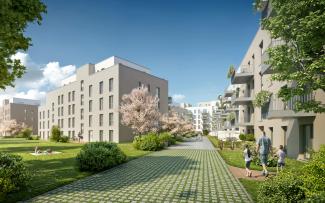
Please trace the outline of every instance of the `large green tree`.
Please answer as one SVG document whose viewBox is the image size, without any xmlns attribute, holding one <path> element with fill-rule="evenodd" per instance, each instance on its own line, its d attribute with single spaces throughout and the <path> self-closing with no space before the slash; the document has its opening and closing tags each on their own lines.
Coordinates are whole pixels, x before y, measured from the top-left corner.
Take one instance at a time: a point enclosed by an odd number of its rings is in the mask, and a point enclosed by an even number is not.
<svg viewBox="0 0 325 203">
<path fill-rule="evenodd" d="M 20 60 L 12 59 L 12 56 L 18 52 L 16 51 L 27 51 L 28 47 L 31 46 L 31 38 L 24 36 L 24 32 L 28 24 L 36 21 L 40 25 L 42 18 L 42 13 L 46 13 L 46 6 L 39 0 L 0 0 L 0 89 L 4 89 L 8 86 L 14 86 L 15 79 L 20 78 L 25 72 L 25 68 L 23 64 L 21 64 Z"/>
<path fill-rule="evenodd" d="M 273 47 L 268 49 L 269 59 L 267 62 L 275 72 L 270 78 L 277 81 L 287 81 L 293 84 L 281 88 L 278 93 L 278 97 L 285 101 L 287 101 L 294 97 L 298 97 L 311 94 L 316 91 L 325 91 L 325 14 L 325 0 L 273 0 L 270 1 L 272 9 L 271 16 L 262 20 L 262 27 L 270 32 L 272 38 L 275 39 L 281 38 L 286 44 Z M 302 102 L 297 100 L 295 107 L 295 111 L 302 111 L 325 112 L 325 105 L 320 101 L 313 100 Z M 255 5 L 259 8 L 263 2 L 262 0 L 256 0 Z"/>
</svg>

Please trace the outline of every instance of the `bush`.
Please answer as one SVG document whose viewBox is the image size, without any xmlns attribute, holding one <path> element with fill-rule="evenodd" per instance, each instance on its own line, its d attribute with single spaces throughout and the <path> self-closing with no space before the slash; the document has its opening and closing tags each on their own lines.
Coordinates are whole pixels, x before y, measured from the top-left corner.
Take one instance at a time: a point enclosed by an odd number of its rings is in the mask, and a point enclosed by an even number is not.
<svg viewBox="0 0 325 203">
<path fill-rule="evenodd" d="M 176 143 L 176 139 L 169 133 L 168 132 L 164 132 L 164 133 L 159 134 L 159 138 L 162 143 L 167 143 L 169 147 L 171 145 L 172 145 Z"/>
<path fill-rule="evenodd" d="M 219 147 L 219 141 L 217 137 L 212 136 L 208 136 L 208 138 L 214 147 L 217 148 Z"/>
<path fill-rule="evenodd" d="M 205 129 L 203 131 L 203 135 L 207 136 L 208 134 L 209 136 L 210 131 Z"/>
<path fill-rule="evenodd" d="M 180 136 L 176 135 L 175 138 L 176 141 L 179 142 L 183 142 L 184 140 L 182 136 Z"/>
<path fill-rule="evenodd" d="M 53 126 L 51 130 L 51 136 L 50 138 L 52 141 L 59 142 L 61 138 L 61 134 L 60 129 L 58 126 Z"/>
<path fill-rule="evenodd" d="M 8 154 L 6 153 L 0 152 L 0 199 L 10 192 L 17 191 L 27 186 L 31 177 L 21 157 L 17 155 Z"/>
<path fill-rule="evenodd" d="M 88 143 L 84 145 L 78 154 L 76 158 L 78 167 L 82 171 L 93 171 L 95 172 L 102 171 L 122 163 L 126 161 L 126 156 L 121 150 L 115 143 L 105 142 L 95 142 L 91 143 Z"/>
<path fill-rule="evenodd" d="M 304 192 L 301 187 L 304 183 L 296 176 L 297 175 L 290 172 L 281 172 L 276 176 L 269 179 L 268 179 L 262 183 L 258 191 L 258 202 L 272 203 L 279 202 L 297 202 L 304 199 L 305 197 Z"/>
<path fill-rule="evenodd" d="M 41 138 L 37 135 L 33 135 L 27 138 L 29 140 L 39 140 Z"/>
<path fill-rule="evenodd" d="M 66 143 L 69 141 L 69 137 L 67 136 L 61 136 L 59 142 Z"/>
<path fill-rule="evenodd" d="M 244 134 L 240 134 L 239 137 L 240 140 L 245 141 L 246 141 L 246 135 Z"/>
<path fill-rule="evenodd" d="M 32 133 L 32 129 L 30 128 L 25 128 L 19 133 L 20 135 L 19 136 L 23 138 L 26 138 L 27 139 L 31 137 Z"/>
<path fill-rule="evenodd" d="M 254 134 L 246 134 L 246 141 L 255 141 L 255 137 Z"/>
<path fill-rule="evenodd" d="M 136 149 L 138 149 L 146 151 L 157 151 L 163 148 L 164 147 L 164 143 L 162 143 L 162 142 L 157 134 L 153 133 L 148 133 L 148 134 L 140 136 L 136 136 L 134 139 L 133 144 Z"/>
</svg>

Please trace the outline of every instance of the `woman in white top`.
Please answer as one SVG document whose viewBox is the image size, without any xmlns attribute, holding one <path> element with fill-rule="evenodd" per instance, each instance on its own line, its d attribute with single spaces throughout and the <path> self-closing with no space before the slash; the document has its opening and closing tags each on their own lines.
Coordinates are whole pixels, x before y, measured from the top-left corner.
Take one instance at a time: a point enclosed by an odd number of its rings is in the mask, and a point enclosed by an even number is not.
<svg viewBox="0 0 325 203">
<path fill-rule="evenodd" d="M 245 145 L 245 148 L 243 154 L 244 152 L 245 165 L 246 171 L 246 175 L 247 177 L 251 177 L 252 175 L 252 171 L 250 170 L 251 158 L 252 155 L 248 145 Z"/>
</svg>

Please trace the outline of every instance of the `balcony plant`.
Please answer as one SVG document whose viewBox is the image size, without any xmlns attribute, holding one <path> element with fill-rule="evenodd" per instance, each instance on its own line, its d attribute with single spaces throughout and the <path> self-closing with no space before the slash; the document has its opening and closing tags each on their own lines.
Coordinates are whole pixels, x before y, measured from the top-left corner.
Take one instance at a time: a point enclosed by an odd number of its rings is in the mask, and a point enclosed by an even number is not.
<svg viewBox="0 0 325 203">
<path fill-rule="evenodd" d="M 231 121 L 235 120 L 235 114 L 236 113 L 232 112 L 228 114 L 227 117 L 227 121 L 231 122 Z"/>
<path fill-rule="evenodd" d="M 269 102 L 272 94 L 271 92 L 265 90 L 261 90 L 263 91 L 258 92 L 253 102 L 254 107 L 262 107 Z"/>
<path fill-rule="evenodd" d="M 233 77 L 235 74 L 235 69 L 233 65 L 230 65 L 229 69 L 228 70 L 227 77 L 228 79 Z"/>
</svg>

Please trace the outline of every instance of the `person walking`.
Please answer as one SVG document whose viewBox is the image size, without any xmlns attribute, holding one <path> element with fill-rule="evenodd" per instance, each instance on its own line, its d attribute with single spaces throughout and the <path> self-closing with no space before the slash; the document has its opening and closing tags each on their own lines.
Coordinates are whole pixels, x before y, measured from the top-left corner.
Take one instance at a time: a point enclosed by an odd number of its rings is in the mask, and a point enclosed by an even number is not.
<svg viewBox="0 0 325 203">
<path fill-rule="evenodd" d="M 268 176 L 267 166 L 268 156 L 271 151 L 272 146 L 270 138 L 267 137 L 265 132 L 263 129 L 263 135 L 258 139 L 257 146 L 257 153 L 259 153 L 260 157 L 260 159 L 263 169 L 262 175 Z"/>
<path fill-rule="evenodd" d="M 283 145 L 280 145 L 279 149 L 277 153 L 278 158 L 277 169 L 277 174 L 279 171 L 279 167 L 281 171 L 282 171 L 285 165 L 285 158 L 286 154 L 285 154 Z"/>
<path fill-rule="evenodd" d="M 251 152 L 248 145 L 246 143 L 245 148 L 243 152 L 244 154 L 245 163 L 246 175 L 247 177 L 251 177 L 252 175 L 252 171 L 250 170 L 251 158 Z"/>
</svg>

